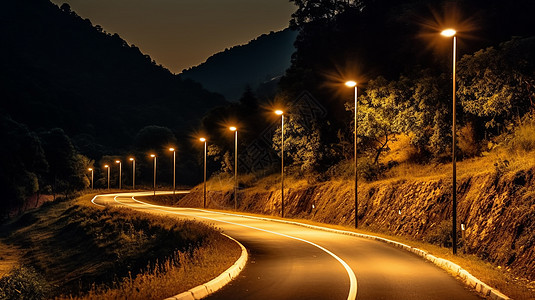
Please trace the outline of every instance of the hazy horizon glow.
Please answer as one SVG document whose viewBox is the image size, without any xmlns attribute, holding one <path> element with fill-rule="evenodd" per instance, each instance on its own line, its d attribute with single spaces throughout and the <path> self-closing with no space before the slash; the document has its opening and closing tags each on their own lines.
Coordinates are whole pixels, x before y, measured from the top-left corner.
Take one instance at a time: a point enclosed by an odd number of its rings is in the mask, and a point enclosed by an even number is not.
<svg viewBox="0 0 535 300">
<path fill-rule="evenodd" d="M 153 60 L 175 73 L 179 73 L 184 69 L 197 65 L 203 62 L 210 56 L 233 46 L 244 44 L 262 34 L 287 28 L 291 15 L 297 8 L 287 0 L 162 0 L 147 1 L 143 0 L 50 0 L 58 6 L 67 2 L 75 12 L 83 18 L 89 18 L 93 25 L 99 25 L 108 33 L 117 33 L 130 44 L 134 44 L 145 54 L 150 55 Z"/>
</svg>

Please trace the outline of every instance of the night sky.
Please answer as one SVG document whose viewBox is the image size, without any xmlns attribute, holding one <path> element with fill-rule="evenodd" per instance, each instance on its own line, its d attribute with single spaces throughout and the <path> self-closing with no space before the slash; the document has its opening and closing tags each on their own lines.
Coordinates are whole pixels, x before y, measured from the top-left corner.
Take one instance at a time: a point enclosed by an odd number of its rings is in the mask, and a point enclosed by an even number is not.
<svg viewBox="0 0 535 300">
<path fill-rule="evenodd" d="M 127 0 L 52 0 L 57 6 L 67 2 L 75 12 L 83 18 L 89 18 L 94 25 L 100 25 L 107 33 L 117 33 L 130 44 L 136 45 L 143 53 L 148 54 L 159 64 L 163 65 L 174 73 L 180 73 L 183 69 L 200 64 L 213 54 L 236 45 L 244 44 L 264 33 L 281 30 L 287 27 L 291 15 L 297 8 L 287 0 Z"/>
</svg>

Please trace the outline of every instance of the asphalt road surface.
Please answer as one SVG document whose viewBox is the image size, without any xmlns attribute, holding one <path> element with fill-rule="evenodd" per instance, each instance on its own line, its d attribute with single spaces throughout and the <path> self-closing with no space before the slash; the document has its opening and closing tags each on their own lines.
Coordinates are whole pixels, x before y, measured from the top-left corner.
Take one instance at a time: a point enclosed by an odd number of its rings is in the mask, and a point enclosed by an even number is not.
<svg viewBox="0 0 535 300">
<path fill-rule="evenodd" d="M 382 242 L 279 222 L 239 215 L 239 213 L 223 213 L 206 210 L 168 207 L 148 204 L 136 199 L 136 196 L 152 195 L 152 192 L 114 194 L 97 196 L 91 201 L 96 205 L 117 205 L 126 206 L 137 210 L 206 222 L 214 225 L 243 244 L 249 252 L 249 261 L 239 276 L 222 289 L 211 295 L 205 299 L 247 299 L 256 300 L 271 299 L 393 299 L 398 300 L 429 299 L 467 300 L 481 298 L 443 270 L 413 254 Z"/>
</svg>

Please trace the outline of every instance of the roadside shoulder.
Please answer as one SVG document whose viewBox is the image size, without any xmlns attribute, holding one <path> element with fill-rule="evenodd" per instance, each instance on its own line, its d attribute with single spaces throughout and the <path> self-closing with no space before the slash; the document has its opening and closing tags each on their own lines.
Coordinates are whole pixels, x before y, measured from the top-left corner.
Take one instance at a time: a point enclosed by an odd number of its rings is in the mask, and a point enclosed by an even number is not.
<svg viewBox="0 0 535 300">
<path fill-rule="evenodd" d="M 234 264 L 218 276 L 210 281 L 179 294 L 165 299 L 166 300 L 196 300 L 201 299 L 217 291 L 222 288 L 232 280 L 238 276 L 241 272 L 245 266 L 248 259 L 248 254 L 246 248 L 239 242 L 233 238 L 227 235 L 222 233 L 225 236 L 235 242 L 240 246 L 241 250 L 241 254 Z"/>
</svg>

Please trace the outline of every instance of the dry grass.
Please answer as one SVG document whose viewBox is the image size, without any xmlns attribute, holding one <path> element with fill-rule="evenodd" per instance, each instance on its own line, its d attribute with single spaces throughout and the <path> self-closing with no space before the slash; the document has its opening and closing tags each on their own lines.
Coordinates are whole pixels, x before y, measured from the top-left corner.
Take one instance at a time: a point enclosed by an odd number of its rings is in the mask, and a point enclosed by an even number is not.
<svg viewBox="0 0 535 300">
<path fill-rule="evenodd" d="M 111 288 L 106 285 L 95 286 L 87 293 L 81 296 L 75 297 L 59 297 L 55 299 L 75 299 L 79 300 L 86 299 L 163 299 L 180 293 L 188 290 L 200 284 L 207 282 L 222 273 L 229 265 L 229 259 L 231 264 L 238 258 L 233 255 L 224 256 L 220 253 L 227 253 L 234 254 L 237 245 L 229 240 L 230 243 L 226 243 L 217 247 L 202 247 L 190 254 L 186 254 L 178 252 L 172 258 L 168 259 L 162 264 L 157 264 L 153 267 L 149 267 L 143 272 L 139 274 L 134 278 L 130 275 L 119 282 L 114 284 Z"/>
<path fill-rule="evenodd" d="M 16 247 L 3 243 L 0 239 L 0 278 L 9 273 L 15 266 L 19 264 L 20 259 L 20 251 Z"/>
<path fill-rule="evenodd" d="M 32 268 L 47 279 L 52 288 L 48 296 L 69 295 L 82 296 L 87 292 L 95 298 L 114 298 L 118 295 L 128 295 L 127 299 L 147 299 L 150 291 L 155 290 L 166 297 L 174 295 L 214 278 L 235 262 L 241 252 L 240 247 L 211 227 L 201 223 L 137 212 L 127 209 L 107 208 L 103 209 L 88 205 L 93 195 L 87 195 L 73 201 L 63 201 L 47 204 L 37 211 L 25 214 L 15 221 L 2 227 L 1 232 L 5 243 L 20 249 L 21 263 Z M 60 296 L 65 299 L 71 296 Z M 220 252 L 228 255 L 221 256 Z"/>
<path fill-rule="evenodd" d="M 252 174 L 239 174 L 238 179 L 240 189 L 246 188 L 249 191 L 253 191 L 260 192 L 278 190 L 281 186 L 281 178 L 279 173 L 263 176 L 263 172 Z M 233 190 L 234 186 L 234 179 L 233 175 L 227 174 L 219 174 L 207 180 L 207 190 L 211 192 L 217 191 L 218 192 L 224 192 Z M 306 178 L 285 175 L 284 185 L 285 189 L 294 189 L 301 188 L 309 184 Z M 202 184 L 196 187 L 202 189 Z"/>
<path fill-rule="evenodd" d="M 528 152 L 519 150 L 514 151 L 508 148 L 498 148 L 491 152 L 485 154 L 485 156 L 472 158 L 457 162 L 457 177 L 460 178 L 468 176 L 472 176 L 491 171 L 495 171 L 499 167 L 504 172 L 516 172 L 520 170 L 524 170 L 535 164 L 535 151 Z M 413 163 L 405 163 L 397 166 L 388 171 L 385 175 L 385 179 L 406 179 L 417 178 L 424 179 L 426 178 L 431 179 L 448 176 L 452 174 L 452 163 L 442 164 L 438 163 L 425 165 Z"/>
<path fill-rule="evenodd" d="M 513 132 L 505 134 L 497 138 L 495 142 L 491 142 L 485 147 L 487 151 L 483 151 L 481 155 L 473 158 L 457 161 L 457 175 L 460 179 L 464 176 L 473 176 L 485 172 L 498 170 L 503 172 L 525 170 L 527 166 L 531 166 L 535 165 L 535 124 L 526 121 L 524 124 L 517 126 Z M 451 176 L 452 170 L 452 163 L 435 163 L 423 164 L 411 162 L 412 148 L 409 143 L 409 137 L 404 135 L 400 135 L 397 140 L 390 145 L 391 150 L 381 158 L 381 162 L 396 161 L 400 164 L 388 170 L 383 176 L 383 179 L 388 179 L 435 178 L 447 176 Z"/>
<path fill-rule="evenodd" d="M 212 191 L 218 191 L 229 190 L 233 189 L 234 185 L 234 178 L 231 174 L 221 173 L 223 174 L 218 174 L 213 176 L 208 180 L 207 181 L 207 189 L 211 190 Z"/>
</svg>

